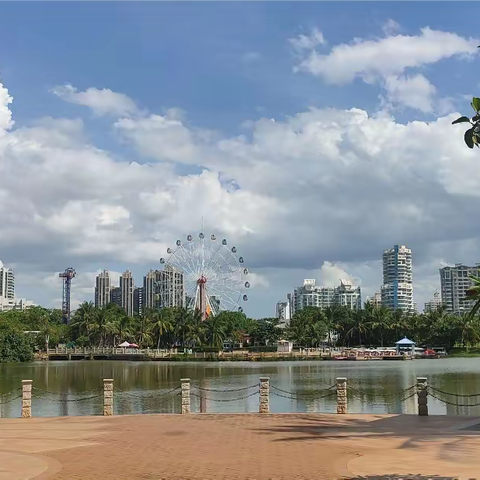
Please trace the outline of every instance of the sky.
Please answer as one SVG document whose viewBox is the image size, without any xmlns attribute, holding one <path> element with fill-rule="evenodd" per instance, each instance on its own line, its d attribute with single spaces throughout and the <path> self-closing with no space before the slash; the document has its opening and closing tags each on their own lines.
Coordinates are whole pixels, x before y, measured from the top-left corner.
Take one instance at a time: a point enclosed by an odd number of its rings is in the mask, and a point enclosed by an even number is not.
<svg viewBox="0 0 480 480">
<path fill-rule="evenodd" d="M 463 142 L 464 125 L 450 125 L 461 114 L 470 114 L 470 98 L 480 90 L 477 21 L 480 5 L 469 2 L 468 14 L 455 3 L 376 2 L 154 3 L 26 3 L 0 2 L 0 229 L 0 260 L 16 272 L 16 294 L 48 307 L 61 306 L 61 283 L 57 273 L 72 265 L 77 271 L 72 290 L 72 306 L 93 298 L 95 277 L 102 268 L 110 270 L 116 283 L 120 272 L 130 268 L 139 286 L 146 271 L 160 267 L 159 260 L 176 241 L 200 233 L 203 217 L 205 234 L 225 238 L 243 256 L 250 273 L 249 301 L 241 305 L 250 317 L 274 316 L 276 303 L 309 277 L 321 285 L 336 286 L 343 277 L 361 286 L 363 299 L 379 290 L 382 282 L 381 256 L 384 249 L 403 244 L 413 249 L 414 296 L 420 310 L 440 285 L 438 268 L 460 262 L 471 264 L 480 261 L 478 209 L 480 190 L 480 152 L 469 150 Z"/>
</svg>

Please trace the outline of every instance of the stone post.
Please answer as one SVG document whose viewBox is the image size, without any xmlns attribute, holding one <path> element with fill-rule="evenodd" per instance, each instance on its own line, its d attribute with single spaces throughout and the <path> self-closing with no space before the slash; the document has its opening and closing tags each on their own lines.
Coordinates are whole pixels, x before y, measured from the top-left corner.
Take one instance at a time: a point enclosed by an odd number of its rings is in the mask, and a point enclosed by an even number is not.
<svg viewBox="0 0 480 480">
<path fill-rule="evenodd" d="M 31 406 L 32 390 L 32 380 L 22 380 L 22 410 L 21 414 L 22 418 L 31 418 L 32 414 Z"/>
<path fill-rule="evenodd" d="M 181 413 L 183 414 L 187 414 L 191 413 L 191 409 L 190 386 L 190 380 L 189 378 L 185 378 L 180 380 L 181 382 L 181 402 L 182 409 Z"/>
<path fill-rule="evenodd" d="M 114 412 L 113 411 L 113 401 L 114 403 L 113 394 L 113 385 L 114 379 L 103 379 L 104 389 L 104 400 L 103 405 L 104 403 L 103 414 L 105 416 L 112 416 Z"/>
<path fill-rule="evenodd" d="M 337 404 L 337 414 L 347 414 L 347 378 L 343 377 L 337 377 L 336 380 Z"/>
<path fill-rule="evenodd" d="M 260 384 L 259 407 L 259 413 L 269 413 L 269 377 L 260 377 Z"/>
<path fill-rule="evenodd" d="M 417 377 L 417 387 L 418 409 L 418 416 L 428 416 L 428 402 L 427 404 L 428 397 L 427 382 L 427 378 L 423 377 Z"/>
</svg>

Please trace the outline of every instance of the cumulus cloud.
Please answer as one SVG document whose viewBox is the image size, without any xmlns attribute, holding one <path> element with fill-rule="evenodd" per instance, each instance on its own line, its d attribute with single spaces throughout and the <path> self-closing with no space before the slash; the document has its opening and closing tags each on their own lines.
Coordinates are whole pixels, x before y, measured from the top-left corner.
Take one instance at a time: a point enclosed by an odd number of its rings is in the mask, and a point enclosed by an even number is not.
<svg viewBox="0 0 480 480">
<path fill-rule="evenodd" d="M 426 113 L 434 111 L 434 98 L 436 94 L 436 88 L 421 73 L 410 77 L 406 76 L 401 77 L 393 76 L 388 76 L 385 78 L 384 85 L 387 97 L 387 101 L 394 105 L 403 105 Z"/>
<path fill-rule="evenodd" d="M 125 94 L 114 92 L 109 89 L 99 89 L 91 87 L 84 91 L 79 91 L 70 84 L 61 86 L 57 86 L 52 89 L 52 93 L 67 102 L 88 107 L 98 116 L 110 115 L 119 117 L 123 117 L 139 113 L 139 110 L 133 100 Z"/>
<path fill-rule="evenodd" d="M 288 39 L 293 48 L 298 51 L 306 50 L 310 50 L 320 45 L 324 45 L 327 43 L 322 33 L 319 29 L 315 28 L 307 35 L 301 34 L 296 37 Z"/>
<path fill-rule="evenodd" d="M 8 94 L 8 90 L 7 90 L 0 81 L 0 136 L 2 133 L 2 131 L 9 129 L 13 124 L 11 112 L 9 108 L 9 104 L 13 101 L 12 97 Z"/>
<path fill-rule="evenodd" d="M 454 33 L 439 31 L 424 27 L 418 35 L 395 35 L 390 31 L 390 36 L 373 40 L 355 39 L 352 43 L 335 45 L 329 53 L 322 54 L 316 51 L 314 46 L 307 48 L 305 56 L 295 68 L 296 71 L 303 71 L 319 77 L 326 83 L 332 85 L 344 85 L 358 79 L 370 84 L 378 84 L 387 90 L 387 94 L 396 101 L 415 109 L 415 104 L 412 99 L 426 93 L 427 99 L 421 102 L 419 108 L 424 111 L 431 111 L 431 97 L 436 90 L 422 74 L 405 75 L 406 72 L 453 57 L 471 57 L 476 53 L 479 40 L 471 38 L 464 38 Z"/>
<path fill-rule="evenodd" d="M 289 117 L 253 121 L 244 135 L 225 136 L 190 126 L 186 117 L 173 110 L 168 114 L 118 120 L 114 127 L 120 139 L 127 141 L 146 159 L 142 164 L 119 159 L 87 142 L 82 121 L 46 118 L 29 127 L 11 129 L 11 113 L 3 114 L 0 141 L 0 249 L 3 262 L 14 266 L 21 278 L 52 275 L 72 264 L 81 274 L 117 264 L 142 272 L 158 265 L 158 260 L 175 241 L 199 230 L 202 216 L 205 220 L 205 231 L 234 241 L 252 273 L 252 284 L 269 288 L 252 288 L 249 294 L 256 308 L 246 313 L 271 312 L 273 305 L 265 305 L 265 296 L 281 298 L 311 272 L 320 269 L 319 280 L 337 283 L 346 274 L 360 280 L 365 295 L 373 293 L 381 284 L 380 266 L 371 267 L 385 248 L 401 242 L 413 248 L 419 279 L 437 276 L 438 260 L 467 262 L 480 254 L 477 241 L 480 231 L 473 219 L 480 190 L 480 170 L 475 167 L 479 154 L 464 147 L 462 136 L 451 125 L 452 115 L 429 122 L 399 123 L 387 115 L 372 117 L 364 110 L 311 109 Z M 39 302 L 56 299 L 44 284 L 33 287 Z M 196 166 L 195 173 L 178 175 L 178 162 Z M 302 269 L 287 288 L 292 269 Z M 92 298 L 90 292 L 79 292 L 78 298 Z M 283 292 L 277 291 L 280 277 Z M 426 282 L 422 291 L 430 291 Z"/>
<path fill-rule="evenodd" d="M 401 27 L 399 23 L 392 19 L 388 19 L 381 28 L 386 36 L 390 36 L 400 31 Z"/>
</svg>

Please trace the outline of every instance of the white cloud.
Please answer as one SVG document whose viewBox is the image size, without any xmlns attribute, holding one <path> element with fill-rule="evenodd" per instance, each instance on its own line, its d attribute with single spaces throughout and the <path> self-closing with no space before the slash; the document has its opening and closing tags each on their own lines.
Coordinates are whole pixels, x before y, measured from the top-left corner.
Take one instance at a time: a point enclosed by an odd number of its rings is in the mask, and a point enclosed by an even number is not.
<svg viewBox="0 0 480 480">
<path fill-rule="evenodd" d="M 295 68 L 295 71 L 303 71 L 319 77 L 326 83 L 332 85 L 342 85 L 350 83 L 358 78 L 369 84 L 377 84 L 386 89 L 387 96 L 396 103 L 427 112 L 432 111 L 432 102 L 436 88 L 420 73 L 411 74 L 412 70 L 453 57 L 470 57 L 476 54 L 479 40 L 471 38 L 463 38 L 454 33 L 433 30 L 425 26 L 419 35 L 394 35 L 392 31 L 390 36 L 373 40 L 355 39 L 352 43 L 335 45 L 328 54 L 319 54 L 313 46 L 308 49 L 305 56 Z M 395 25 L 388 23 L 390 29 Z"/>
<path fill-rule="evenodd" d="M 324 45 L 327 43 L 322 33 L 318 28 L 313 28 L 309 35 L 301 34 L 296 37 L 288 39 L 293 48 L 298 51 L 306 50 L 310 50 L 320 45 Z"/>
<path fill-rule="evenodd" d="M 320 269 L 318 273 L 318 284 L 322 286 L 331 287 L 338 287 L 341 279 L 346 279 L 351 281 L 357 285 L 358 287 L 358 283 L 356 283 L 354 278 L 345 270 L 345 267 L 336 264 L 329 261 L 325 261 Z"/>
<path fill-rule="evenodd" d="M 420 110 L 426 113 L 434 111 L 434 100 L 436 93 L 436 89 L 421 73 L 410 77 L 406 76 L 402 77 L 393 76 L 386 76 L 384 85 L 386 92 L 388 101 L 393 104 L 403 105 L 411 108 Z"/>
<path fill-rule="evenodd" d="M 12 103 L 12 97 L 8 94 L 8 90 L 7 90 L 0 81 L 0 135 L 2 134 L 2 130 L 7 130 L 13 125 L 11 112 L 9 108 L 9 104 Z"/>
<path fill-rule="evenodd" d="M 115 92 L 109 89 L 88 88 L 86 91 L 80 92 L 70 84 L 62 86 L 57 86 L 52 89 L 52 93 L 65 101 L 76 104 L 89 107 L 98 116 L 111 115 L 119 117 L 123 117 L 140 113 L 135 103 L 131 98 L 124 94 Z"/>
<path fill-rule="evenodd" d="M 388 19 L 381 28 L 386 36 L 390 36 L 400 31 L 401 27 L 399 23 L 392 19 Z"/>
<path fill-rule="evenodd" d="M 364 110 L 311 109 L 286 118 L 253 121 L 245 135 L 228 137 L 190 127 L 185 116 L 171 113 L 118 121 L 114 126 L 120 138 L 130 142 L 151 163 L 124 162 L 86 142 L 81 120 L 45 119 L 28 128 L 10 129 L 10 114 L 4 115 L 0 138 L 0 252 L 5 265 L 14 265 L 20 279 L 50 276 L 72 264 L 78 271 L 78 286 L 84 274 L 102 268 L 137 270 L 137 283 L 142 273 L 155 266 L 169 245 L 199 229 L 202 216 L 205 220 L 205 231 L 224 236 L 236 244 L 259 287 L 270 285 L 257 295 L 253 287 L 249 293 L 254 307 L 246 313 L 269 315 L 275 305 L 265 305 L 265 297 L 281 298 L 312 271 L 322 268 L 318 280 L 337 283 L 345 274 L 360 282 L 365 295 L 373 293 L 381 284 L 381 270 L 369 266 L 385 248 L 403 242 L 414 249 L 415 277 L 424 286 L 421 291 L 431 297 L 430 278 L 438 278 L 438 260 L 473 262 L 480 254 L 478 243 L 480 228 L 474 221 L 480 189 L 480 170 L 476 167 L 479 153 L 464 147 L 462 130 L 451 125 L 454 115 L 431 122 L 398 123 L 387 115 L 371 117 Z M 20 293 L 44 304 L 60 296 L 46 285 L 33 285 L 25 292 L 17 281 Z M 198 174 L 178 175 L 175 163 L 203 166 Z M 92 298 L 90 291 L 77 290 L 77 298 Z M 290 269 L 303 269 L 302 278 L 291 277 Z"/>
<path fill-rule="evenodd" d="M 361 78 L 367 81 L 372 81 L 378 76 L 382 77 L 390 75 L 401 74 L 408 68 L 413 68 L 436 62 L 457 55 L 475 55 L 479 41 L 475 39 L 467 39 L 452 33 L 433 30 L 427 27 L 420 30 L 422 34 L 414 36 L 400 35 L 374 40 L 366 40 L 358 39 L 350 44 L 342 44 L 334 46 L 329 54 L 319 54 L 314 51 L 298 66 L 299 70 L 304 70 L 320 77 L 330 84 L 343 84 L 351 82 L 356 78 Z"/>
</svg>

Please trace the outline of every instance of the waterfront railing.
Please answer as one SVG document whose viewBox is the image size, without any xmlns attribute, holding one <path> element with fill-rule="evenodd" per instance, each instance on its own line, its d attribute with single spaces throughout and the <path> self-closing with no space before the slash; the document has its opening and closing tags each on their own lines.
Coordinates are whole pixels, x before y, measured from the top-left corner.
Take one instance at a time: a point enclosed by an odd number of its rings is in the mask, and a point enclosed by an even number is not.
<svg viewBox="0 0 480 480">
<path fill-rule="evenodd" d="M 262 414 L 270 413 L 270 397 L 274 396 L 292 400 L 317 401 L 328 399 L 336 401 L 336 414 L 347 414 L 349 399 L 385 406 L 399 405 L 416 396 L 417 412 L 419 416 L 428 416 L 428 398 L 431 397 L 444 404 L 467 409 L 480 406 L 480 393 L 466 394 L 457 394 L 429 385 L 426 377 L 418 377 L 415 384 L 401 390 L 381 394 L 387 401 L 380 404 L 372 401 L 372 392 L 354 384 L 347 385 L 347 377 L 337 377 L 335 383 L 325 387 L 298 392 L 284 389 L 271 383 L 269 377 L 260 377 L 258 383 L 238 388 L 207 388 L 192 382 L 189 378 L 180 379 L 180 384 L 171 388 L 140 392 L 114 388 L 114 379 L 103 379 L 103 386 L 77 393 L 73 399 L 69 393 L 47 390 L 35 386 L 32 380 L 22 380 L 21 386 L 9 392 L 0 394 L 0 412 L 2 406 L 21 400 L 21 418 L 31 418 L 37 401 L 67 404 L 71 403 L 94 402 L 105 416 L 114 415 L 114 402 L 140 401 L 143 407 L 152 401 L 157 405 L 164 401 L 178 405 L 182 414 L 190 414 L 192 410 L 192 398 L 199 399 L 201 405 L 204 401 L 224 403 L 240 402 L 253 397 L 258 397 L 258 412 Z M 148 412 L 141 413 L 154 413 L 147 408 Z M 200 412 L 204 411 L 200 406 Z"/>
</svg>

